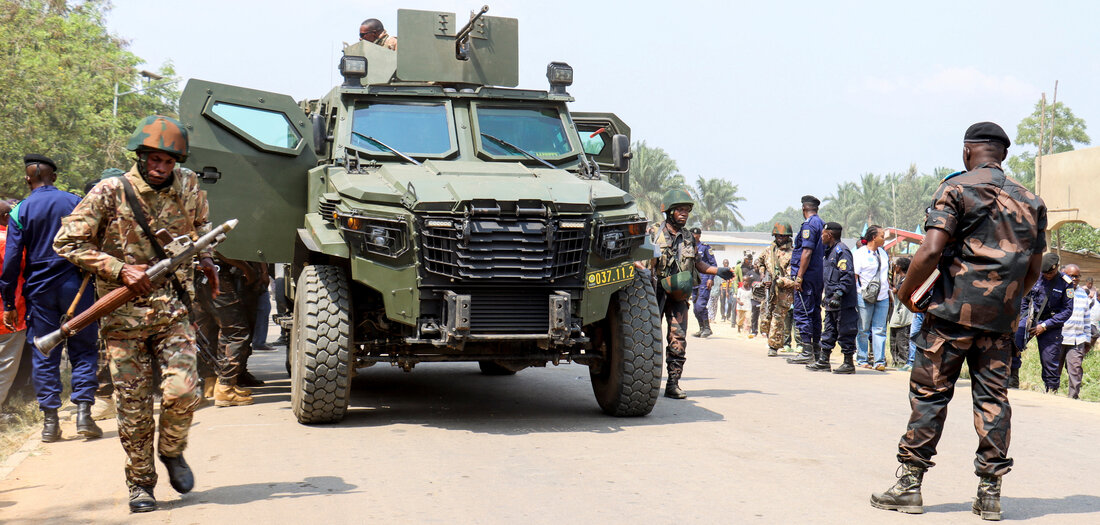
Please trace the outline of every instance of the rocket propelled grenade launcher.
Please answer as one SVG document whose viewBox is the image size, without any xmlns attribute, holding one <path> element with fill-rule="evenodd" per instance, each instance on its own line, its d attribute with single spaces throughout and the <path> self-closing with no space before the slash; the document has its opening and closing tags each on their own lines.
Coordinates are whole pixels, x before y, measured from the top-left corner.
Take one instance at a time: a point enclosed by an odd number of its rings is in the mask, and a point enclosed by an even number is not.
<svg viewBox="0 0 1100 525">
<path fill-rule="evenodd" d="M 239 219 L 230 219 L 193 242 L 188 236 L 177 237 L 163 247 L 169 256 L 146 269 L 146 275 L 155 287 L 159 288 L 177 268 L 186 264 L 190 264 L 196 254 L 205 249 L 217 245 L 226 239 L 226 234 L 237 226 Z M 63 340 L 74 335 L 96 321 L 137 297 L 138 294 L 126 286 L 121 286 L 100 299 L 87 309 L 61 325 L 57 331 L 34 338 L 34 345 L 42 354 L 46 355 Z"/>
</svg>

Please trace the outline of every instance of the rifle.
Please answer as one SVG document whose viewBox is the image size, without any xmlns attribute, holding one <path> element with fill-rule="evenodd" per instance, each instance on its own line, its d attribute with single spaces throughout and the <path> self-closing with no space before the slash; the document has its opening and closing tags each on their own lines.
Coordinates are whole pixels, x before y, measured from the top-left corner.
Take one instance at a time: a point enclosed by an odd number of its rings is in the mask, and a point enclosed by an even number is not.
<svg viewBox="0 0 1100 525">
<path fill-rule="evenodd" d="M 1031 331 L 1037 323 L 1038 319 L 1045 307 L 1049 298 L 1045 289 L 1040 289 L 1039 294 L 1041 298 L 1037 303 L 1033 293 L 1029 293 L 1026 298 L 1027 303 L 1027 316 L 1025 322 L 1025 326 L 1023 347 L 1025 348 L 1032 337 Z"/>
<path fill-rule="evenodd" d="M 223 242 L 228 232 L 235 228 L 238 223 L 238 219 L 230 219 L 194 241 L 186 235 L 175 238 L 163 248 L 169 256 L 146 269 L 146 275 L 156 288 L 161 284 L 179 267 L 190 262 L 198 252 Z M 48 356 L 51 350 L 63 340 L 74 335 L 91 324 L 137 297 L 137 293 L 124 285 L 114 290 L 98 300 L 93 305 L 70 320 L 64 322 L 58 330 L 35 338 L 34 344 L 42 354 Z"/>
</svg>

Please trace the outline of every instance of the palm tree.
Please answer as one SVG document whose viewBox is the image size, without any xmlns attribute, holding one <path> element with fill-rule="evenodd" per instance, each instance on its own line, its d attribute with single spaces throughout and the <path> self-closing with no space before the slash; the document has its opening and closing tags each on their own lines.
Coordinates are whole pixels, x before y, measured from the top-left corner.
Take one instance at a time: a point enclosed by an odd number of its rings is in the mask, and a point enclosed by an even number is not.
<svg viewBox="0 0 1100 525">
<path fill-rule="evenodd" d="M 726 179 L 716 178 L 707 179 L 699 175 L 694 187 L 687 189 L 695 201 L 695 205 L 692 212 L 693 222 L 698 223 L 702 229 L 711 230 L 716 230 L 721 223 L 723 232 L 731 227 L 737 229 L 743 229 L 742 218 L 737 203 L 746 199 L 738 195 L 738 186 Z"/>
<path fill-rule="evenodd" d="M 854 182 L 837 183 L 835 194 L 825 197 L 821 212 L 823 220 L 838 222 L 843 226 L 845 231 L 850 235 L 861 225 L 857 224 L 862 220 L 862 207 L 859 202 L 859 189 Z"/>
<path fill-rule="evenodd" d="M 643 214 L 650 219 L 659 222 L 661 213 L 660 209 L 661 201 L 665 193 L 671 189 L 684 187 L 685 183 L 682 175 L 678 174 L 678 167 L 675 161 L 662 149 L 658 147 L 648 147 L 644 141 L 634 143 L 632 148 L 631 177 L 630 192 L 635 198 Z"/>
<path fill-rule="evenodd" d="M 858 217 L 864 220 L 867 225 L 884 222 L 890 210 L 890 194 L 888 185 L 884 184 L 883 179 L 879 176 L 869 173 L 862 176 L 859 184 L 856 188 L 858 199 L 855 204 L 856 208 L 860 212 Z"/>
</svg>

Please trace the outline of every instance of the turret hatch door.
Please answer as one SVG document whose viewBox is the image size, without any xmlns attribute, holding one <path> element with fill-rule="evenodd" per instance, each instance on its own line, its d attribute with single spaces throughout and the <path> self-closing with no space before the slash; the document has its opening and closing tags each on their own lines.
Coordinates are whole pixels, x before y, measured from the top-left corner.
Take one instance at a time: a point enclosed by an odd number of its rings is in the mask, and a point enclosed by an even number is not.
<svg viewBox="0 0 1100 525">
<path fill-rule="evenodd" d="M 216 224 L 231 218 L 239 218 L 240 224 L 218 250 L 226 256 L 239 259 L 272 262 L 289 262 L 292 258 L 296 229 L 302 227 L 306 209 L 307 171 L 317 165 L 317 158 L 313 148 L 312 124 L 298 105 L 289 96 L 193 79 L 187 83 L 180 100 L 180 116 L 189 133 L 190 155 L 185 165 L 211 183 L 201 185 L 208 193 L 211 221 Z"/>
</svg>

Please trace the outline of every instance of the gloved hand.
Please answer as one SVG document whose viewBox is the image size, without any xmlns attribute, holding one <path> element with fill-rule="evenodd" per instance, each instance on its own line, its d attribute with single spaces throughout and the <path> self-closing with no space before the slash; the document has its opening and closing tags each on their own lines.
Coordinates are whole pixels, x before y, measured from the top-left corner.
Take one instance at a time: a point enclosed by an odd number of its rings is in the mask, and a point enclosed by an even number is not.
<svg viewBox="0 0 1100 525">
<path fill-rule="evenodd" d="M 839 310 L 841 306 L 841 299 L 844 293 L 837 291 L 826 300 L 826 305 L 827 309 L 832 310 Z"/>
<path fill-rule="evenodd" d="M 732 279 L 734 275 L 733 271 L 727 267 L 717 267 L 717 275 L 724 279 Z"/>
</svg>

